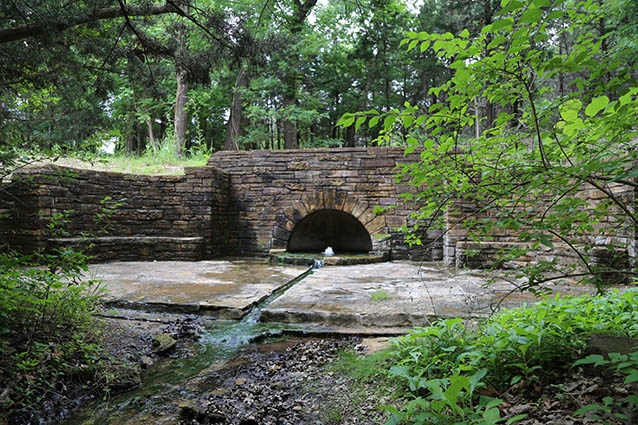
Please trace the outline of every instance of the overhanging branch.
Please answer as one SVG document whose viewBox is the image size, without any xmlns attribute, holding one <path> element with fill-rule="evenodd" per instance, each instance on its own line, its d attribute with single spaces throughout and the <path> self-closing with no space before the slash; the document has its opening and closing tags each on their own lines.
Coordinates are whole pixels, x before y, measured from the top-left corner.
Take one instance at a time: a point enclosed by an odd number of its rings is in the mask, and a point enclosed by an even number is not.
<svg viewBox="0 0 638 425">
<path fill-rule="evenodd" d="M 91 22 L 130 16 L 151 16 L 170 13 L 180 13 L 171 2 L 166 4 L 154 6 L 133 6 L 102 8 L 89 15 L 77 17 L 63 21 L 41 22 L 13 28 L 0 29 L 0 44 L 54 32 L 61 32 L 69 28 Z"/>
</svg>

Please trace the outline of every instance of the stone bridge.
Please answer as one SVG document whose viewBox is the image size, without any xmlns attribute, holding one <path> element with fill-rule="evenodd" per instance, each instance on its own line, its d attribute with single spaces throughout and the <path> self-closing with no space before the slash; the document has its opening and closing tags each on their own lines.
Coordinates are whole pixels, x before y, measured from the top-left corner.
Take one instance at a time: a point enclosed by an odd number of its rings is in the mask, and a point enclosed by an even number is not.
<svg viewBox="0 0 638 425">
<path fill-rule="evenodd" d="M 53 166 L 24 170 L 17 175 L 25 182 L 15 184 L 2 195 L 12 217 L 0 222 L 0 235 L 13 247 L 26 252 L 59 244 L 79 244 L 91 241 L 91 253 L 99 260 L 207 259 L 230 255 L 265 255 L 273 248 L 294 251 L 320 251 L 330 244 L 338 252 L 373 252 L 401 259 L 414 257 L 441 260 L 443 244 L 438 234 L 425 235 L 430 242 L 436 241 L 429 250 L 410 248 L 397 228 L 407 224 L 415 206 L 405 204 L 399 195 L 410 190 L 409 186 L 396 183 L 396 164 L 419 159 L 416 155 L 406 158 L 402 147 L 390 148 L 375 147 L 265 151 L 225 151 L 214 154 L 205 167 L 186 168 L 184 176 L 142 176 L 74 169 Z M 52 217 L 65 211 L 70 213 L 62 235 L 52 235 L 47 226 Z M 96 222 L 100 209 L 121 203 L 105 223 Z M 375 214 L 375 206 L 397 206 L 385 214 Z"/>
</svg>

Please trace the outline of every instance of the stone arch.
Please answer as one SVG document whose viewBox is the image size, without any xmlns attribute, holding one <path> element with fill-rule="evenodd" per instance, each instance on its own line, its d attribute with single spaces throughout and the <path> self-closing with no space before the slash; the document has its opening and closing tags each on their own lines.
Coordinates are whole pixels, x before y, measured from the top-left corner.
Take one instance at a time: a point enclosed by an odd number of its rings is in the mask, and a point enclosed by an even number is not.
<svg viewBox="0 0 638 425">
<path fill-rule="evenodd" d="M 287 247 L 287 252 L 321 252 L 328 246 L 332 247 L 335 253 L 366 253 L 372 251 L 372 244 L 371 237 L 363 225 L 351 214 L 334 209 L 320 209 L 309 214 L 297 223 L 291 233 Z"/>
<path fill-rule="evenodd" d="M 381 253 L 389 251 L 388 237 L 379 237 L 387 232 L 385 217 L 381 215 L 376 215 L 373 211 L 373 206 L 351 194 L 333 189 L 322 189 L 306 195 L 299 200 L 293 201 L 291 206 L 284 209 L 276 218 L 276 224 L 273 230 L 271 247 L 277 249 L 286 249 L 295 226 L 312 213 L 323 210 L 334 210 L 350 215 L 359 222 L 371 237 L 372 252 Z"/>
</svg>

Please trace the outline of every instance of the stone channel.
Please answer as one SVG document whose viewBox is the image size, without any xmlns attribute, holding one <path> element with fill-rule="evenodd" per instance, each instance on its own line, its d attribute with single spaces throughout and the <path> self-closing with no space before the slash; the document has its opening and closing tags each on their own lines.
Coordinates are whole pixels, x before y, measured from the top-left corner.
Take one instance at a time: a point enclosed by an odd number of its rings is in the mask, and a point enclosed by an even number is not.
<svg viewBox="0 0 638 425">
<path fill-rule="evenodd" d="M 292 388 L 317 371 L 320 364 L 336 354 L 339 347 L 347 347 L 352 336 L 385 336 L 406 333 L 409 327 L 425 325 L 437 317 L 475 317 L 488 315 L 499 306 L 515 306 L 536 301 L 532 296 L 513 292 L 511 284 L 501 281 L 486 286 L 489 276 L 472 271 L 450 269 L 439 263 L 387 262 L 344 266 L 335 265 L 312 269 L 306 266 L 272 265 L 261 259 L 230 259 L 215 261 L 182 262 L 168 261 L 146 262 L 118 262 L 90 265 L 88 276 L 101 279 L 108 294 L 105 299 L 111 317 L 151 317 L 189 313 L 203 315 L 208 328 L 188 358 L 167 359 L 153 366 L 145 377 L 143 386 L 100 403 L 95 403 L 79 410 L 65 424 L 183 424 L 184 414 L 205 415 L 204 424 L 218 417 L 231 415 L 241 423 L 262 423 L 239 421 L 238 416 L 252 417 L 250 411 L 267 411 L 277 406 L 289 420 L 271 423 L 306 423 L 317 415 L 315 402 Z M 268 344 L 252 349 L 247 344 L 267 337 L 285 335 L 314 336 L 313 340 L 293 340 L 284 344 Z M 269 376 L 271 363 L 283 368 L 277 375 L 281 389 L 273 392 Z M 577 294 L 590 291 L 587 287 L 552 286 L 552 291 Z M 243 406 L 233 399 L 259 398 Z M 318 357 L 315 363 L 304 365 L 305 359 Z M 321 339 L 336 335 L 346 338 L 337 340 Z M 207 408 L 199 411 L 197 406 L 205 401 Z M 217 414 L 211 406 L 224 407 Z M 260 420 L 270 423 L 265 415 Z M 328 263 L 341 264 L 340 259 Z"/>
</svg>

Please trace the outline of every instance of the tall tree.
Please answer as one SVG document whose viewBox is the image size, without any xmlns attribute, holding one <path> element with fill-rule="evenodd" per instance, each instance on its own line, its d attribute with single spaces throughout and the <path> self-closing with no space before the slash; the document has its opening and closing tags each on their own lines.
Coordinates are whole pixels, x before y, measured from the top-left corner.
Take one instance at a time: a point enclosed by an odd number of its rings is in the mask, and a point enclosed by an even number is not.
<svg viewBox="0 0 638 425">
<path fill-rule="evenodd" d="M 297 126 L 295 120 L 292 116 L 296 106 L 298 97 L 298 83 L 300 76 L 299 63 L 300 57 L 295 51 L 291 51 L 289 57 L 288 65 L 283 77 L 284 86 L 283 99 L 283 108 L 287 110 L 287 113 L 283 120 L 283 130 L 285 145 L 285 149 L 294 149 L 298 148 L 298 137 Z M 299 35 L 304 28 L 307 19 L 313 8 L 316 4 L 318 0 L 305 0 L 303 3 L 298 0 L 292 0 L 292 16 L 288 16 L 288 30 L 291 35 L 293 43 L 297 40 Z"/>
<path fill-rule="evenodd" d="M 176 84 L 177 82 L 174 120 L 175 146 L 176 152 L 179 156 L 183 156 L 186 142 L 186 133 L 188 121 L 188 111 L 186 106 L 188 99 L 188 93 L 189 87 L 187 75 L 187 61 L 188 53 L 186 29 L 183 22 L 178 22 L 177 39 L 178 44 L 175 61 Z M 187 5 L 184 12 L 188 13 L 188 7 Z"/>
</svg>

